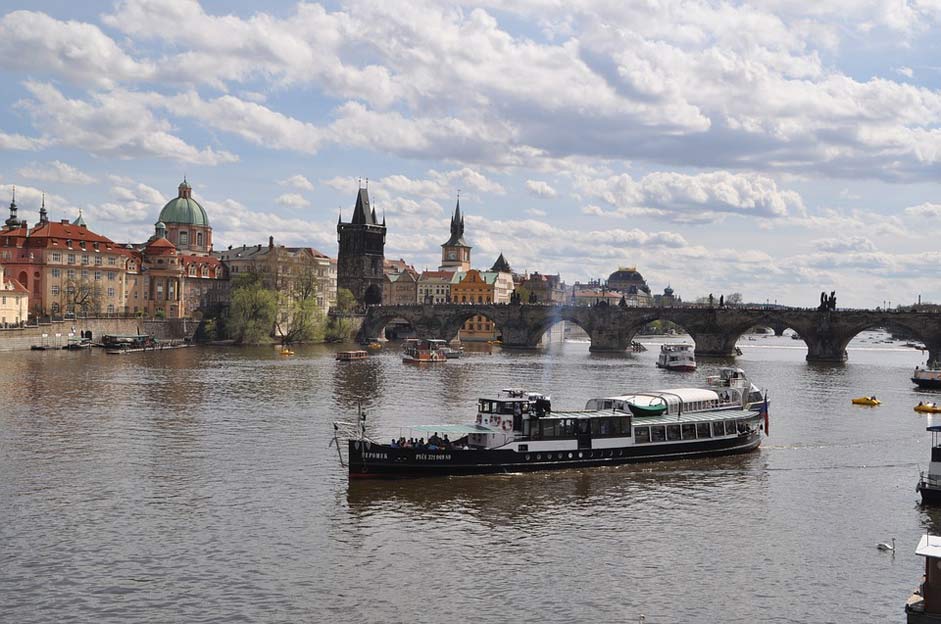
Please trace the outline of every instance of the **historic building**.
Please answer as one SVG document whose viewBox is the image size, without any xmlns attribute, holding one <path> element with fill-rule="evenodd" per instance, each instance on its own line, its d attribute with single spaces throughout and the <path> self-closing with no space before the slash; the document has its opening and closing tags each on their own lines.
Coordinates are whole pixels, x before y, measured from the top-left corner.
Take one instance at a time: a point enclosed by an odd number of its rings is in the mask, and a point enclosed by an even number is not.
<svg viewBox="0 0 941 624">
<path fill-rule="evenodd" d="M 328 256 L 311 247 L 289 247 L 275 244 L 273 237 L 269 237 L 267 245 L 258 244 L 251 246 L 232 247 L 214 254 L 227 268 L 230 278 L 235 279 L 243 275 L 253 275 L 259 278 L 263 286 L 278 293 L 279 307 L 279 320 L 283 325 L 288 322 L 294 304 L 304 300 L 314 300 L 318 309 L 325 315 L 336 302 L 336 282 L 335 265 Z"/>
<path fill-rule="evenodd" d="M 438 271 L 466 272 L 470 269 L 471 261 L 471 248 L 464 240 L 464 220 L 460 208 L 459 197 L 450 224 L 450 239 L 442 245 L 442 260 Z"/>
<path fill-rule="evenodd" d="M 109 239 L 90 230 L 81 213 L 72 223 L 67 219 L 56 221 L 49 220 L 44 200 L 39 211 L 39 221 L 31 228 L 26 220 L 19 220 L 14 196 L 10 209 L 10 214 L 0 235 L 0 261 L 5 267 L 7 276 L 15 280 L 29 292 L 29 314 L 40 317 L 70 314 L 102 315 L 124 313 L 126 296 L 126 270 L 133 253 Z"/>
<path fill-rule="evenodd" d="M 169 318 L 187 318 L 196 317 L 227 300 L 228 283 L 226 270 L 217 257 L 212 254 L 212 231 L 206 211 L 192 196 L 192 188 L 185 179 L 178 187 L 178 196 L 165 204 L 155 225 L 154 235 L 143 244 L 129 246 L 135 251 L 128 265 L 127 276 L 129 285 L 126 309 L 130 313 Z"/>
<path fill-rule="evenodd" d="M 523 303 L 536 303 L 561 304 L 566 302 L 568 294 L 559 274 L 553 275 L 546 275 L 534 272 L 520 281 L 519 285 L 522 291 L 528 293 L 527 298 Z M 527 300 L 530 296 L 532 300 Z"/>
<path fill-rule="evenodd" d="M 13 278 L 5 275 L 4 268 L 0 265 L 0 327 L 6 328 L 20 326 L 28 321 L 29 305 L 29 291 Z"/>
<path fill-rule="evenodd" d="M 385 280 L 383 298 L 384 305 L 414 305 L 418 300 L 417 288 L 418 284 L 417 280 L 413 273 L 407 271 L 399 273 L 386 273 Z"/>
<path fill-rule="evenodd" d="M 430 303 L 434 304 L 451 302 L 451 282 L 454 275 L 453 271 L 424 271 L 419 277 L 417 285 L 417 295 L 419 303 Z"/>
<path fill-rule="evenodd" d="M 664 290 L 663 295 L 655 294 L 653 297 L 654 301 L 654 305 L 668 307 L 682 305 L 682 299 L 677 295 L 675 295 L 674 291 L 669 284 Z"/>
<path fill-rule="evenodd" d="M 367 189 L 360 187 L 352 218 L 349 223 L 342 223 L 342 215 L 338 220 L 337 229 L 339 246 L 337 260 L 337 287 L 349 289 L 358 303 L 362 305 L 374 305 L 382 303 L 384 280 L 384 248 L 386 237 L 386 227 L 384 217 L 381 225 L 377 220 L 374 208 L 370 206 Z"/>
<path fill-rule="evenodd" d="M 512 273 L 501 271 L 479 271 L 475 269 L 471 269 L 464 273 L 455 273 L 452 278 L 451 287 L 451 303 L 509 303 L 514 287 Z M 468 319 L 464 324 L 459 334 L 461 341 L 489 341 L 497 338 L 496 330 L 493 322 L 487 317 L 480 315 L 475 315 Z"/>
<path fill-rule="evenodd" d="M 208 255 L 212 250 L 212 231 L 206 211 L 192 196 L 192 188 L 185 178 L 178 188 L 178 196 L 165 204 L 158 217 L 158 221 L 164 224 L 166 229 L 165 237 L 171 242 L 179 253 L 186 255 Z"/>
</svg>

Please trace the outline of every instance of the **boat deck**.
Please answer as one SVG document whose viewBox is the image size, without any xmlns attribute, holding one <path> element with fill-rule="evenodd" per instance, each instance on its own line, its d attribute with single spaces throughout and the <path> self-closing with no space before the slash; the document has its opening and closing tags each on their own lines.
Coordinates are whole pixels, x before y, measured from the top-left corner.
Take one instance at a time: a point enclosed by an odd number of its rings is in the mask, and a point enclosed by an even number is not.
<svg viewBox="0 0 941 624">
<path fill-rule="evenodd" d="M 714 421 L 757 417 L 760 412 L 753 410 L 720 409 L 714 410 L 691 412 L 685 412 L 678 414 L 668 414 L 645 416 L 632 415 L 626 412 L 608 410 L 598 411 L 579 410 L 565 411 L 554 410 L 542 419 L 556 418 L 561 419 L 573 418 L 577 419 L 618 415 L 631 415 L 634 425 L 661 425 L 683 423 L 708 422 Z"/>
</svg>

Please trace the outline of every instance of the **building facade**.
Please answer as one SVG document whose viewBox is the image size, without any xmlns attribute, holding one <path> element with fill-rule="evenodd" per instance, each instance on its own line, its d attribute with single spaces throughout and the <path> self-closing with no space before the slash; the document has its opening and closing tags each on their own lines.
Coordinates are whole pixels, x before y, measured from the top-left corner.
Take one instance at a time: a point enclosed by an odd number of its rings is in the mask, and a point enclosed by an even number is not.
<svg viewBox="0 0 941 624">
<path fill-rule="evenodd" d="M 69 314 L 100 315 L 125 313 L 127 263 L 133 254 L 126 248 L 89 229 L 81 214 L 72 223 L 67 219 L 50 222 L 43 200 L 37 224 L 30 227 L 26 220 L 19 220 L 14 196 L 10 206 L 10 214 L 0 235 L 0 262 L 5 266 L 6 274 L 29 292 L 29 315 L 40 317 L 59 317 Z"/>
<path fill-rule="evenodd" d="M 4 268 L 0 264 L 0 328 L 15 327 L 25 324 L 28 320 L 29 308 L 29 291 L 14 279 L 5 275 Z"/>
<path fill-rule="evenodd" d="M 386 227 L 384 217 L 381 225 L 376 218 L 375 209 L 370 206 L 367 189 L 360 187 L 352 218 L 349 223 L 342 223 L 342 215 L 338 220 L 337 288 L 344 288 L 350 290 L 359 305 L 377 305 L 382 303 L 384 281 L 384 248 L 386 237 Z"/>
<path fill-rule="evenodd" d="M 434 304 L 451 302 L 451 281 L 455 272 L 447 271 L 424 271 L 418 279 L 417 288 L 418 303 L 429 303 Z"/>
</svg>

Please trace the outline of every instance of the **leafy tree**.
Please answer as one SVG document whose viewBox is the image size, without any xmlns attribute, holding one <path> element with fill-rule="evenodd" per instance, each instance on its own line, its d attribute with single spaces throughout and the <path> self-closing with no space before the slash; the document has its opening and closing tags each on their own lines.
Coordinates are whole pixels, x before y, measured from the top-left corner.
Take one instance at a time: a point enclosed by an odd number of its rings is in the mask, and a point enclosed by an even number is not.
<svg viewBox="0 0 941 624">
<path fill-rule="evenodd" d="M 350 338 L 352 323 L 348 317 L 355 311 L 357 303 L 354 295 L 349 289 L 343 288 L 338 288 L 336 304 L 334 309 L 335 313 L 331 318 L 326 329 L 326 340 L 333 342 L 339 342 L 347 340 Z"/>
<path fill-rule="evenodd" d="M 354 295 L 348 288 L 338 288 L 337 292 L 336 309 L 339 314 L 345 315 L 349 315 L 355 310 L 357 303 Z"/>
<path fill-rule="evenodd" d="M 247 274 L 236 279 L 236 283 L 231 295 L 231 300 L 228 312 L 226 325 L 230 336 L 239 344 L 248 343 L 256 343 L 271 335 L 278 311 L 278 301 L 276 293 L 263 287 L 258 276 Z"/>
</svg>

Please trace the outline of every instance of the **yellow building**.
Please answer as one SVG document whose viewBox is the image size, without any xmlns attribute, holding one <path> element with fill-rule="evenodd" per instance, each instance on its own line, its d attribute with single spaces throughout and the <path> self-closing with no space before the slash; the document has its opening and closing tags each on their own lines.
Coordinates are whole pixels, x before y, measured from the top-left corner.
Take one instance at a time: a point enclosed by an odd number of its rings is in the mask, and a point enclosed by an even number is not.
<svg viewBox="0 0 941 624">
<path fill-rule="evenodd" d="M 471 269 L 464 273 L 456 273 L 452 279 L 451 292 L 451 302 L 459 304 L 486 304 L 494 302 L 494 273 L 483 273 L 475 269 Z M 494 323 L 488 318 L 481 315 L 475 315 L 466 320 L 459 334 L 460 341 L 481 342 L 497 339 Z"/>
<path fill-rule="evenodd" d="M 4 269 L 0 265 L 0 327 L 15 327 L 23 324 L 28 320 L 29 302 L 29 291 L 13 278 L 4 276 Z"/>
</svg>

